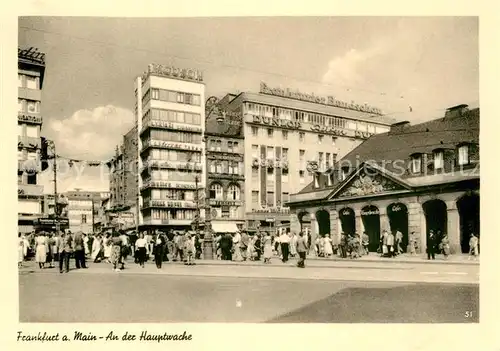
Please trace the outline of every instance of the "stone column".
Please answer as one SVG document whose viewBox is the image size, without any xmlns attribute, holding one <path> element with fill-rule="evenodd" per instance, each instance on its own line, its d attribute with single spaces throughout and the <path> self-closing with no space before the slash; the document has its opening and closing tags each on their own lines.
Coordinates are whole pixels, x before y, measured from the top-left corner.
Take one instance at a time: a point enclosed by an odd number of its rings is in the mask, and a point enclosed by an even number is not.
<svg viewBox="0 0 500 351">
<path fill-rule="evenodd" d="M 298 235 L 299 231 L 300 233 L 301 228 L 297 213 L 290 213 L 290 230 Z"/>
<path fill-rule="evenodd" d="M 337 226 L 339 221 L 337 211 L 334 209 L 329 209 L 330 223 L 330 237 L 335 245 L 339 243 L 338 238 L 338 230 Z"/>
<path fill-rule="evenodd" d="M 380 208 L 379 209 L 380 229 L 380 233 L 381 237 L 384 231 L 385 230 L 388 232 L 390 232 L 390 225 L 387 213 L 386 207 L 382 207 Z"/>
<path fill-rule="evenodd" d="M 461 254 L 460 233 L 460 219 L 458 210 L 456 206 L 456 201 L 446 201 L 447 209 L 447 232 L 450 243 L 450 250 L 451 254 Z"/>
<path fill-rule="evenodd" d="M 417 248 L 416 252 L 419 253 L 425 252 L 425 237 L 425 216 L 424 216 L 421 204 L 415 200 L 415 201 L 408 203 L 408 238 L 410 238 L 412 232 L 415 232 L 415 239 L 417 242 Z"/>
<path fill-rule="evenodd" d="M 361 236 L 364 230 L 364 225 L 362 219 L 361 213 L 361 209 L 355 209 L 355 233 L 357 233 Z"/>
<path fill-rule="evenodd" d="M 319 231 L 318 224 L 317 222 L 315 213 L 310 213 L 311 233 L 311 247 L 315 241 L 317 236 L 318 236 Z"/>
</svg>

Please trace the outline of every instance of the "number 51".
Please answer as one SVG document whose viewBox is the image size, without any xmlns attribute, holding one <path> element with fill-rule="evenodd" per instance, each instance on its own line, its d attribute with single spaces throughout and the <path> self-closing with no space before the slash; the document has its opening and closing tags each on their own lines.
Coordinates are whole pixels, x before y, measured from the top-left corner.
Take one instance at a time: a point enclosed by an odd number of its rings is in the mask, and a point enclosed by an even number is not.
<svg viewBox="0 0 500 351">
<path fill-rule="evenodd" d="M 471 318 L 473 316 L 473 312 L 471 311 L 465 311 L 465 318 Z"/>
</svg>

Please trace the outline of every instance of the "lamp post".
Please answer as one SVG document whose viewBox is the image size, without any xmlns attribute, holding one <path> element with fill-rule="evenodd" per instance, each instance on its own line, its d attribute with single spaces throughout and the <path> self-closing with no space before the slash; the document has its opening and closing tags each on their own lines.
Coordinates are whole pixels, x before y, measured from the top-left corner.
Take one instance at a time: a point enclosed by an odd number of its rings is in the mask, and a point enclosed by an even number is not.
<svg viewBox="0 0 500 351">
<path fill-rule="evenodd" d="M 57 181 L 57 159 L 56 146 L 54 141 L 46 139 L 47 146 L 52 150 L 53 154 L 52 158 L 53 160 L 53 171 L 54 193 L 54 212 L 55 230 L 57 234 L 60 230 L 59 216 L 62 209 L 58 206 L 58 202 Z"/>
</svg>

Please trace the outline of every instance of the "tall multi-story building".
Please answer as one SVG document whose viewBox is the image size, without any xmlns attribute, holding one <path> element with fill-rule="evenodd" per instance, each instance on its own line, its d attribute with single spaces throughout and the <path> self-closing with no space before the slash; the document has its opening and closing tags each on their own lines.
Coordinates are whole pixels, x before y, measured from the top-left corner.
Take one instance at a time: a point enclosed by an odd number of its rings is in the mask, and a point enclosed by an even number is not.
<svg viewBox="0 0 500 351">
<path fill-rule="evenodd" d="M 229 94 L 220 101 L 229 109 L 243 114 L 244 121 L 245 187 L 245 213 L 248 229 L 254 229 L 257 225 L 271 227 L 282 225 L 289 225 L 289 209 L 283 205 L 289 201 L 290 194 L 296 193 L 306 186 L 312 179 L 311 164 L 317 164 L 320 170 L 328 169 L 339 159 L 372 135 L 389 131 L 393 120 L 383 116 L 379 109 L 364 104 L 346 103 L 331 97 L 323 97 L 312 94 L 306 94 L 288 89 L 272 88 L 261 82 L 260 93 L 251 93 Z"/>
<path fill-rule="evenodd" d="M 216 232 L 235 232 L 245 226 L 245 210 L 244 206 L 245 200 L 244 156 L 243 129 L 236 115 L 236 123 L 221 118 L 229 118 L 224 110 L 206 108 L 211 111 L 207 117 L 205 130 L 206 148 L 207 176 L 206 199 L 205 203 L 210 211 L 210 221 L 212 229 Z"/>
<path fill-rule="evenodd" d="M 198 204 L 195 193 L 205 188 L 205 178 L 204 144 L 203 139 L 205 123 L 205 88 L 201 71 L 190 69 L 181 69 L 169 66 L 150 64 L 146 72 L 136 79 L 136 123 L 138 143 L 138 167 L 139 171 L 138 186 L 140 193 L 139 225 L 144 229 L 165 228 L 190 228 L 197 212 Z"/>
<path fill-rule="evenodd" d="M 68 205 L 67 209 L 69 222 L 69 229 L 73 232 L 81 231 L 85 233 L 92 233 L 95 229 L 95 225 L 99 209 L 104 199 L 108 198 L 111 194 L 108 192 L 100 192 L 82 191 L 76 190 L 78 191 L 68 191 L 65 195 L 68 201 Z"/>
<path fill-rule="evenodd" d="M 19 232 L 31 232 L 34 228 L 34 220 L 42 216 L 41 200 L 43 196 L 43 186 L 38 184 L 38 174 L 40 170 L 40 151 L 41 141 L 40 134 L 42 123 L 41 107 L 42 97 L 42 89 L 45 71 L 45 55 L 34 48 L 24 49 L 18 48 L 18 55 L 18 228 Z"/>
</svg>

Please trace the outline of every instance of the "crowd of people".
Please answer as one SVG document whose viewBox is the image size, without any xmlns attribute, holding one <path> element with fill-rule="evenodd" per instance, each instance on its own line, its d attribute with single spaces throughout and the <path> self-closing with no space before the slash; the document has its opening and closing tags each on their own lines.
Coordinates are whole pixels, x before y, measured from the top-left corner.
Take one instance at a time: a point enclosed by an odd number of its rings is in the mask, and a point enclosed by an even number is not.
<svg viewBox="0 0 500 351">
<path fill-rule="evenodd" d="M 103 262 L 111 264 L 113 270 L 118 271 L 124 269 L 128 257 L 133 257 L 135 263 L 142 267 L 149 261 L 153 261 L 158 269 L 162 269 L 162 262 L 179 261 L 187 265 L 194 265 L 196 260 L 202 258 L 202 239 L 199 234 L 188 231 L 164 233 L 158 230 L 153 234 L 112 230 L 95 234 L 75 233 L 61 231 L 57 234 L 42 231 L 25 235 L 19 233 L 18 262 L 19 268 L 27 258 L 33 258 L 40 269 L 53 268 L 57 260 L 61 274 L 69 271 L 70 258 L 74 258 L 75 267 L 85 269 L 87 260 L 97 263 Z M 218 260 L 241 261 L 261 261 L 268 265 L 274 257 L 279 257 L 284 264 L 291 258 L 298 258 L 298 267 L 305 267 L 305 258 L 309 255 L 328 259 L 335 256 L 354 259 L 369 254 L 370 239 L 365 231 L 362 235 L 341 233 L 339 244 L 334 242 L 329 234 L 320 235 L 311 243 L 311 234 L 301 232 L 297 234 L 286 230 L 276 233 L 259 230 L 252 235 L 244 231 L 235 233 L 216 234 L 214 238 L 214 249 Z M 403 253 L 403 234 L 398 230 L 392 232 L 384 230 L 379 241 L 377 251 L 382 257 L 393 258 Z M 443 234 L 439 231 L 430 230 L 427 240 L 427 259 L 435 259 L 436 254 L 443 254 L 446 260 L 450 254 L 450 242 L 447 234 Z M 470 248 L 469 259 L 476 259 L 479 253 L 479 238 L 471 233 L 469 244 Z M 409 236 L 406 251 L 411 255 L 416 255 L 418 249 L 418 239 L 413 231 Z"/>
</svg>

